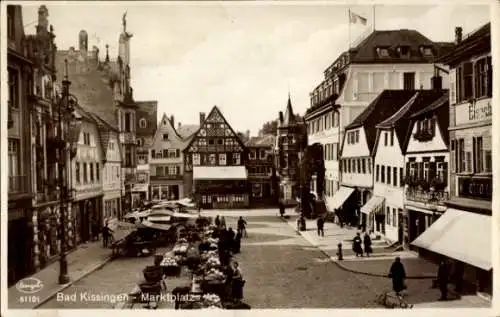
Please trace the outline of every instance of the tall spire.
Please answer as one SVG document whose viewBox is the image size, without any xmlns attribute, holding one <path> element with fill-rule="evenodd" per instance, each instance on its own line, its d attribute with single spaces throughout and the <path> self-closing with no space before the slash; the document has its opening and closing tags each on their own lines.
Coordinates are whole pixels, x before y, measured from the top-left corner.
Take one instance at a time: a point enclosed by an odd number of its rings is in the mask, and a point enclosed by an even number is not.
<svg viewBox="0 0 500 317">
<path fill-rule="evenodd" d="M 123 14 L 122 19 L 123 32 L 126 33 L 126 21 L 127 11 Z"/>
<path fill-rule="evenodd" d="M 284 117 L 284 125 L 288 125 L 295 124 L 295 117 L 293 111 L 291 102 L 290 93 L 289 93 L 287 105 Z"/>
</svg>

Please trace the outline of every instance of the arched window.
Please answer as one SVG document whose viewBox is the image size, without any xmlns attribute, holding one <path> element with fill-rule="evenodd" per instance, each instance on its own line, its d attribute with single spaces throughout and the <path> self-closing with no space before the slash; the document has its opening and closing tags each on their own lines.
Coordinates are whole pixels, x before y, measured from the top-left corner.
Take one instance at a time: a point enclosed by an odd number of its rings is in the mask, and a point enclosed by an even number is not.
<svg viewBox="0 0 500 317">
<path fill-rule="evenodd" d="M 139 122 L 140 128 L 146 128 L 147 124 L 146 120 L 147 119 L 141 118 Z"/>
</svg>

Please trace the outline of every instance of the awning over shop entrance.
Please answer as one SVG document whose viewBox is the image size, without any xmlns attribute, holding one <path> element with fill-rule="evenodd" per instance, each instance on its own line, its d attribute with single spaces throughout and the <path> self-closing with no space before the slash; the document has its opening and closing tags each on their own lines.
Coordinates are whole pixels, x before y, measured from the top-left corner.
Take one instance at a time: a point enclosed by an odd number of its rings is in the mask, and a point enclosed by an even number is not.
<svg viewBox="0 0 500 317">
<path fill-rule="evenodd" d="M 242 180 L 247 179 L 247 171 L 245 166 L 195 166 L 193 169 L 193 179 L 198 180 Z"/>
<path fill-rule="evenodd" d="M 491 217 L 461 210 L 449 208 L 444 214 L 418 237 L 411 243 L 414 245 L 448 257 L 471 265 L 486 270 L 492 269 L 491 252 Z"/>
<path fill-rule="evenodd" d="M 361 212 L 366 214 L 368 215 L 382 207 L 383 203 L 384 203 L 385 199 L 384 197 L 375 195 L 376 196 L 371 197 L 368 202 L 364 205 L 362 206 L 361 211 Z"/>
<path fill-rule="evenodd" d="M 328 207 L 333 211 L 336 209 L 340 208 L 349 197 L 354 191 L 354 188 L 347 187 L 345 186 L 341 186 L 337 192 L 334 195 L 332 200 L 328 202 Z"/>
</svg>

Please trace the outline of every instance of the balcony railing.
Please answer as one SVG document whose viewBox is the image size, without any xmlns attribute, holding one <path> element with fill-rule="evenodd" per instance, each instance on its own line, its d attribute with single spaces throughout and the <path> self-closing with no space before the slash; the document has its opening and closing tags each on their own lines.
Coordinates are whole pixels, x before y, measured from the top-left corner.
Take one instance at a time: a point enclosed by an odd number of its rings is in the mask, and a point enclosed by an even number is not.
<svg viewBox="0 0 500 317">
<path fill-rule="evenodd" d="M 16 176 L 9 176 L 8 179 L 8 193 L 10 194 L 27 193 L 29 192 L 28 187 L 28 181 L 27 176 L 23 175 L 18 175 Z"/>
<path fill-rule="evenodd" d="M 428 204 L 443 205 L 443 202 L 449 199 L 449 192 L 440 190 L 436 191 L 428 191 L 417 189 L 408 188 L 406 192 L 406 199 L 412 201 L 420 202 Z"/>
</svg>

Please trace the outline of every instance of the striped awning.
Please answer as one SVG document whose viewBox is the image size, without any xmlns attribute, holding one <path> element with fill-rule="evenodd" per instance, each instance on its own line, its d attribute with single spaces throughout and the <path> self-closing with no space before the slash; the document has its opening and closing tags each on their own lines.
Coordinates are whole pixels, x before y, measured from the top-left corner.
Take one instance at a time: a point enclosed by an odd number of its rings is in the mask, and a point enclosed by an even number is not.
<svg viewBox="0 0 500 317">
<path fill-rule="evenodd" d="M 341 207 L 354 191 L 354 188 L 343 186 L 341 186 L 337 192 L 334 195 L 332 200 L 328 202 L 328 206 L 332 211 Z"/>
</svg>

